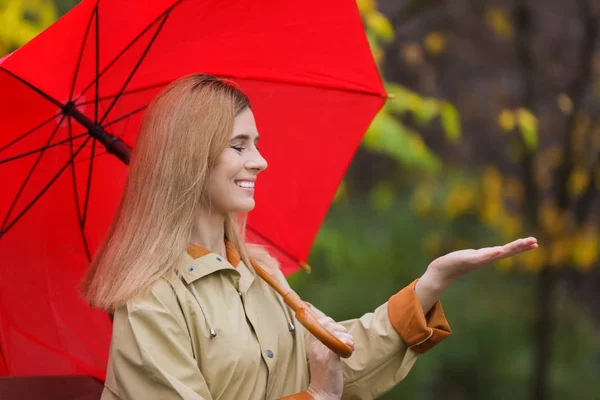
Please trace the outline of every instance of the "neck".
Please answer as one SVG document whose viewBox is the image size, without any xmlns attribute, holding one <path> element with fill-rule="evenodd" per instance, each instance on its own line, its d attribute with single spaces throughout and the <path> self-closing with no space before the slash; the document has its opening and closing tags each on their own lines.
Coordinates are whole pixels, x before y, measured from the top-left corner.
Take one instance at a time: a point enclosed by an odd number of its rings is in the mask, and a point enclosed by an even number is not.
<svg viewBox="0 0 600 400">
<path fill-rule="evenodd" d="M 226 258 L 225 235 L 225 215 L 213 212 L 212 213 L 204 209 L 200 209 L 196 215 L 194 225 L 191 236 L 191 243 L 197 245 Z"/>
</svg>

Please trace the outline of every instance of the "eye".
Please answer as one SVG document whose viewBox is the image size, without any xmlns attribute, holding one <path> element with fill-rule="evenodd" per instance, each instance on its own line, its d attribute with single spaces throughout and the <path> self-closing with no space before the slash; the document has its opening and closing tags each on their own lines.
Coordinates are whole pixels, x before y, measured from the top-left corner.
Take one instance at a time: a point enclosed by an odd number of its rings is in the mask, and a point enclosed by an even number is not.
<svg viewBox="0 0 600 400">
<path fill-rule="evenodd" d="M 245 147 L 238 145 L 231 145 L 230 147 L 238 152 L 243 152 L 241 151 L 245 150 Z"/>
</svg>

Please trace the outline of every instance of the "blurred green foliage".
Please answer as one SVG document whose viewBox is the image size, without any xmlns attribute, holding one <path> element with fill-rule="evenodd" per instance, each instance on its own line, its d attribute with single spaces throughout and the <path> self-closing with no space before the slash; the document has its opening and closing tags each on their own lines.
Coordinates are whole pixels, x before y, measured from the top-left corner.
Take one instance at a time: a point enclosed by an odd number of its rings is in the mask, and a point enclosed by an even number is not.
<svg viewBox="0 0 600 400">
<path fill-rule="evenodd" d="M 400 178 L 373 179 L 367 191 L 356 191 L 343 181 L 317 239 L 308 262 L 313 266 L 311 274 L 300 272 L 290 277 L 290 282 L 303 298 L 313 303 L 337 320 L 349 319 L 371 311 L 421 274 L 434 258 L 453 250 L 489 246 L 513 239 L 524 231 L 522 219 L 505 205 L 507 201 L 523 201 L 523 183 L 502 175 L 493 165 L 479 172 L 445 168 L 440 156 L 427 147 L 417 129 L 438 122 L 449 144 L 459 145 L 462 136 L 461 115 L 449 100 L 422 96 L 404 86 L 388 83 L 386 87 L 391 98 L 367 131 L 361 151 L 381 156 L 398 167 Z M 532 252 L 518 260 L 508 260 L 464 278 L 449 289 L 442 300 L 454 334 L 443 343 L 421 357 L 408 377 L 384 399 L 528 399 L 533 373 L 532 348 L 536 340 L 532 335 L 536 312 L 533 288 L 537 273 L 544 264 L 559 266 L 569 261 L 585 270 L 597 261 L 598 238 L 595 230 L 583 230 L 575 235 L 559 237 L 565 217 L 550 203 L 542 206 L 540 211 L 547 231 L 557 233 L 557 239 L 543 252 Z M 600 345 L 597 331 L 590 319 L 564 292 L 560 292 L 557 313 L 558 325 L 554 334 L 554 361 L 551 367 L 551 392 L 555 398 L 590 399 L 600 392 Z M 78 2 L 72 0 L 0 0 L 0 56 L 17 49 Z M 375 60 L 382 61 L 385 45 L 395 39 L 394 27 L 378 9 L 375 0 L 357 0 Z M 532 112 L 524 108 L 501 110 L 497 123 L 503 132 L 519 131 L 530 153 L 538 150 L 538 120 Z M 406 44 L 403 55 L 407 62 L 418 62 L 424 51 L 434 55 L 443 54 L 447 49 L 447 39 L 441 32 L 433 31 L 425 34 L 422 45 Z M 511 40 L 515 34 L 506 11 L 492 6 L 485 14 L 485 23 L 503 40 Z M 576 170 L 570 182 L 571 193 L 580 192 L 589 178 L 584 171 Z M 558 161 L 557 152 L 550 149 L 540 155 L 546 167 Z M 572 107 L 569 98 L 562 98 L 562 109 Z M 404 123 L 408 119 L 415 121 L 416 127 Z M 357 160 L 350 168 L 361 168 Z"/>
</svg>

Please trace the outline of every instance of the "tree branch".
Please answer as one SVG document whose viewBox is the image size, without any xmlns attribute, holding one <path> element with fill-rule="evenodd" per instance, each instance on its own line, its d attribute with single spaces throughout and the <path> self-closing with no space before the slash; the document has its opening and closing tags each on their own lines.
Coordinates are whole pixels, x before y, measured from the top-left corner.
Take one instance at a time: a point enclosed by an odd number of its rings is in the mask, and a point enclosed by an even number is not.
<svg viewBox="0 0 600 400">
<path fill-rule="evenodd" d="M 574 163 L 572 151 L 572 145 L 573 133 L 576 127 L 577 121 L 577 116 L 582 104 L 586 87 L 589 83 L 591 75 L 591 67 L 593 55 L 596 44 L 598 28 L 598 22 L 596 17 L 592 11 L 588 0 L 579 0 L 579 11 L 584 27 L 584 37 L 580 47 L 580 61 L 579 66 L 576 72 L 570 89 L 567 93 L 573 102 L 573 110 L 567 118 L 566 125 L 566 131 L 564 143 L 564 163 L 562 167 L 558 169 L 556 177 L 558 191 L 557 194 L 557 205 L 559 209 L 566 210 L 569 208 L 571 199 L 568 192 L 568 184 L 569 178 L 574 168 Z"/>
</svg>

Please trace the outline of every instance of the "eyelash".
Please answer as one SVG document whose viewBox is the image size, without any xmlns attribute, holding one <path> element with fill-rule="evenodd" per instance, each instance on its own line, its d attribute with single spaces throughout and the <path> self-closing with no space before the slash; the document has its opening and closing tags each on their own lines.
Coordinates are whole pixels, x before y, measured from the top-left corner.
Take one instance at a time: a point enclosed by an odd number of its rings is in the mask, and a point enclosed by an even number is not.
<svg viewBox="0 0 600 400">
<path fill-rule="evenodd" d="M 231 148 L 239 152 L 240 152 L 246 149 L 246 148 L 242 146 L 237 146 L 233 145 L 229 147 Z M 255 146 L 258 151 L 260 151 L 260 150 L 259 146 Z"/>
</svg>

